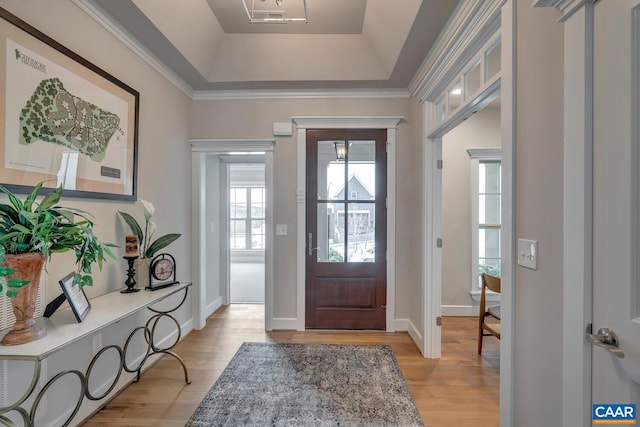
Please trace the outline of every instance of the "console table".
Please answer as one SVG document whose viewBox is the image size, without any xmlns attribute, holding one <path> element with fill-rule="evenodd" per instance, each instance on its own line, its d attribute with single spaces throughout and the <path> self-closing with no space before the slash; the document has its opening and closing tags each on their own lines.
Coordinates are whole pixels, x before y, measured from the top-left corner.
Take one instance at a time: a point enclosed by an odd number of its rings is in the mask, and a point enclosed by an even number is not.
<svg viewBox="0 0 640 427">
<path fill-rule="evenodd" d="M 187 368 L 182 358 L 171 350 L 180 341 L 181 333 L 179 322 L 170 314 L 180 308 L 186 300 L 191 283 L 185 282 L 154 291 L 143 291 L 131 294 L 125 294 L 115 291 L 90 300 L 92 309 L 82 323 L 77 323 L 71 309 L 60 310 L 48 318 L 37 319 L 48 329 L 44 338 L 28 343 L 14 346 L 0 346 L 0 360 L 25 360 L 35 362 L 31 382 L 25 394 L 14 403 L 0 409 L 0 424 L 13 425 L 12 421 L 4 415 L 14 410 L 23 418 L 25 426 L 33 426 L 38 405 L 51 385 L 66 375 L 78 377 L 80 385 L 76 407 L 63 425 L 68 425 L 79 410 L 84 398 L 97 401 L 106 398 L 116 385 L 123 370 L 130 373 L 136 373 L 136 382 L 140 379 L 142 367 L 151 355 L 160 353 L 171 355 L 179 361 L 183 369 L 186 383 L 190 384 Z M 113 345 L 105 346 L 96 353 L 84 373 L 77 370 L 67 370 L 58 373 L 49 380 L 38 393 L 31 407 L 27 410 L 22 406 L 35 390 L 40 374 L 42 360 L 71 344 L 89 336 L 125 318 L 146 309 L 154 313 L 145 325 L 137 327 L 132 331 L 123 346 Z M 93 395 L 88 386 L 92 369 L 98 359 L 108 351 L 117 352 L 120 361 L 118 370 L 111 385 L 106 392 L 98 396 Z M 177 339 L 169 346 L 160 349 L 154 342 L 154 335 L 158 321 L 164 317 L 172 320 L 177 329 Z M 138 333 L 142 333 L 147 344 L 146 353 L 138 366 L 133 367 L 127 366 L 126 359 L 127 350 L 132 339 Z M 157 310 L 150 306 L 182 291 L 182 300 L 170 310 Z M 10 330 L 0 331 L 0 337 Z"/>
</svg>

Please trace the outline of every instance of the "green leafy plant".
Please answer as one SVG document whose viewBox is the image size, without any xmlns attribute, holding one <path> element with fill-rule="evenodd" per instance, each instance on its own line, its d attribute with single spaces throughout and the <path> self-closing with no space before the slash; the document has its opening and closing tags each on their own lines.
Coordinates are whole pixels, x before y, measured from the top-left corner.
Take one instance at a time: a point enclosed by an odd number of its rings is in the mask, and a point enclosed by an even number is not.
<svg viewBox="0 0 640 427">
<path fill-rule="evenodd" d="M 17 272 L 4 264 L 6 254 L 21 254 L 41 251 L 47 263 L 53 254 L 72 251 L 76 254 L 76 269 L 73 284 L 81 287 L 93 285 L 92 272 L 92 264 L 97 263 L 100 271 L 106 256 L 117 259 L 109 248 L 116 245 L 101 242 L 93 232 L 94 223 L 91 214 L 76 208 L 66 208 L 57 205 L 62 195 L 62 187 L 57 188 L 43 197 L 39 204 L 36 200 L 43 185 L 41 181 L 23 201 L 5 187 L 0 185 L 0 189 L 8 198 L 8 203 L 0 203 L 0 277 L 5 277 Z M 27 285 L 29 281 L 18 278 L 6 279 L 6 296 L 16 297 L 18 288 Z M 3 288 L 0 282 L 0 293 Z"/>
<path fill-rule="evenodd" d="M 155 212 L 155 208 L 153 204 L 145 200 L 140 200 L 143 206 L 145 222 L 144 233 L 142 228 L 135 218 L 129 214 L 124 212 L 118 211 L 119 214 L 130 228 L 131 232 L 137 236 L 140 243 L 140 258 L 151 258 L 160 250 L 166 247 L 181 236 L 181 234 L 175 233 L 166 234 L 152 241 L 152 239 L 157 229 L 157 225 L 151 219 Z"/>
</svg>

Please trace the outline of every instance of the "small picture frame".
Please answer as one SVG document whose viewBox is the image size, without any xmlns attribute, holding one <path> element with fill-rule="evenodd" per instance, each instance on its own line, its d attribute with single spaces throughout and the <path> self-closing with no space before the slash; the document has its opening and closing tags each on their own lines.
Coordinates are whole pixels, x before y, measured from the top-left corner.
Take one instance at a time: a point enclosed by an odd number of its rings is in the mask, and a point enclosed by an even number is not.
<svg viewBox="0 0 640 427">
<path fill-rule="evenodd" d="M 78 286 L 73 285 L 74 272 L 72 272 L 59 281 L 61 287 L 64 295 L 70 306 L 75 316 L 78 323 L 82 322 L 90 310 L 91 305 L 83 289 Z"/>
</svg>

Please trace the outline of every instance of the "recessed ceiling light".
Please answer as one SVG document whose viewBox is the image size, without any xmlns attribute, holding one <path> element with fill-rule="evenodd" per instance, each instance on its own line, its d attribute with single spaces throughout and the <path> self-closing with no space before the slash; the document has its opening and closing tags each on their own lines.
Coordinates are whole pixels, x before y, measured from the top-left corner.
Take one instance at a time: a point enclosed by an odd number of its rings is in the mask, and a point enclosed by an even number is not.
<svg viewBox="0 0 640 427">
<path fill-rule="evenodd" d="M 460 95 L 462 92 L 461 88 L 457 87 L 453 89 L 452 89 L 450 93 L 453 95 Z"/>
</svg>

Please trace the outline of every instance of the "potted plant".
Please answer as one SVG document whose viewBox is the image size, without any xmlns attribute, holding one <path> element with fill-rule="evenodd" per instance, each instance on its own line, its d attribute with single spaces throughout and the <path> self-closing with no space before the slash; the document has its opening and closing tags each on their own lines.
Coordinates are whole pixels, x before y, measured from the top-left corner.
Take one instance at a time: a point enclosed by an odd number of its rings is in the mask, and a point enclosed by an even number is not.
<svg viewBox="0 0 640 427">
<path fill-rule="evenodd" d="M 131 215 L 124 212 L 118 211 L 118 213 L 128 226 L 133 234 L 137 236 L 139 244 L 139 258 L 136 262 L 136 283 L 140 286 L 148 286 L 150 262 L 157 252 L 166 247 L 181 236 L 181 234 L 175 233 L 166 234 L 152 241 L 152 239 L 157 229 L 157 225 L 151 220 L 155 210 L 154 205 L 150 202 L 141 199 L 145 221 L 144 226 L 144 231 L 136 219 Z"/>
<path fill-rule="evenodd" d="M 12 329 L 2 340 L 3 345 L 12 345 L 26 343 L 42 337 L 45 332 L 43 327 L 34 321 L 33 317 L 41 272 L 43 267 L 50 259 L 52 254 L 73 251 L 76 256 L 76 269 L 73 284 L 80 287 L 93 285 L 92 266 L 96 262 L 100 270 L 106 256 L 117 259 L 109 248 L 116 245 L 101 242 L 93 233 L 94 224 L 90 214 L 78 209 L 57 206 L 63 192 L 61 186 L 47 194 L 38 204 L 36 200 L 43 185 L 41 181 L 25 199 L 21 200 L 5 187 L 0 185 L 0 189 L 8 198 L 8 203 L 0 203 L 0 277 L 4 278 L 6 287 L 5 294 L 10 297 L 16 321 Z M 0 292 L 4 289 L 0 282 Z"/>
</svg>

